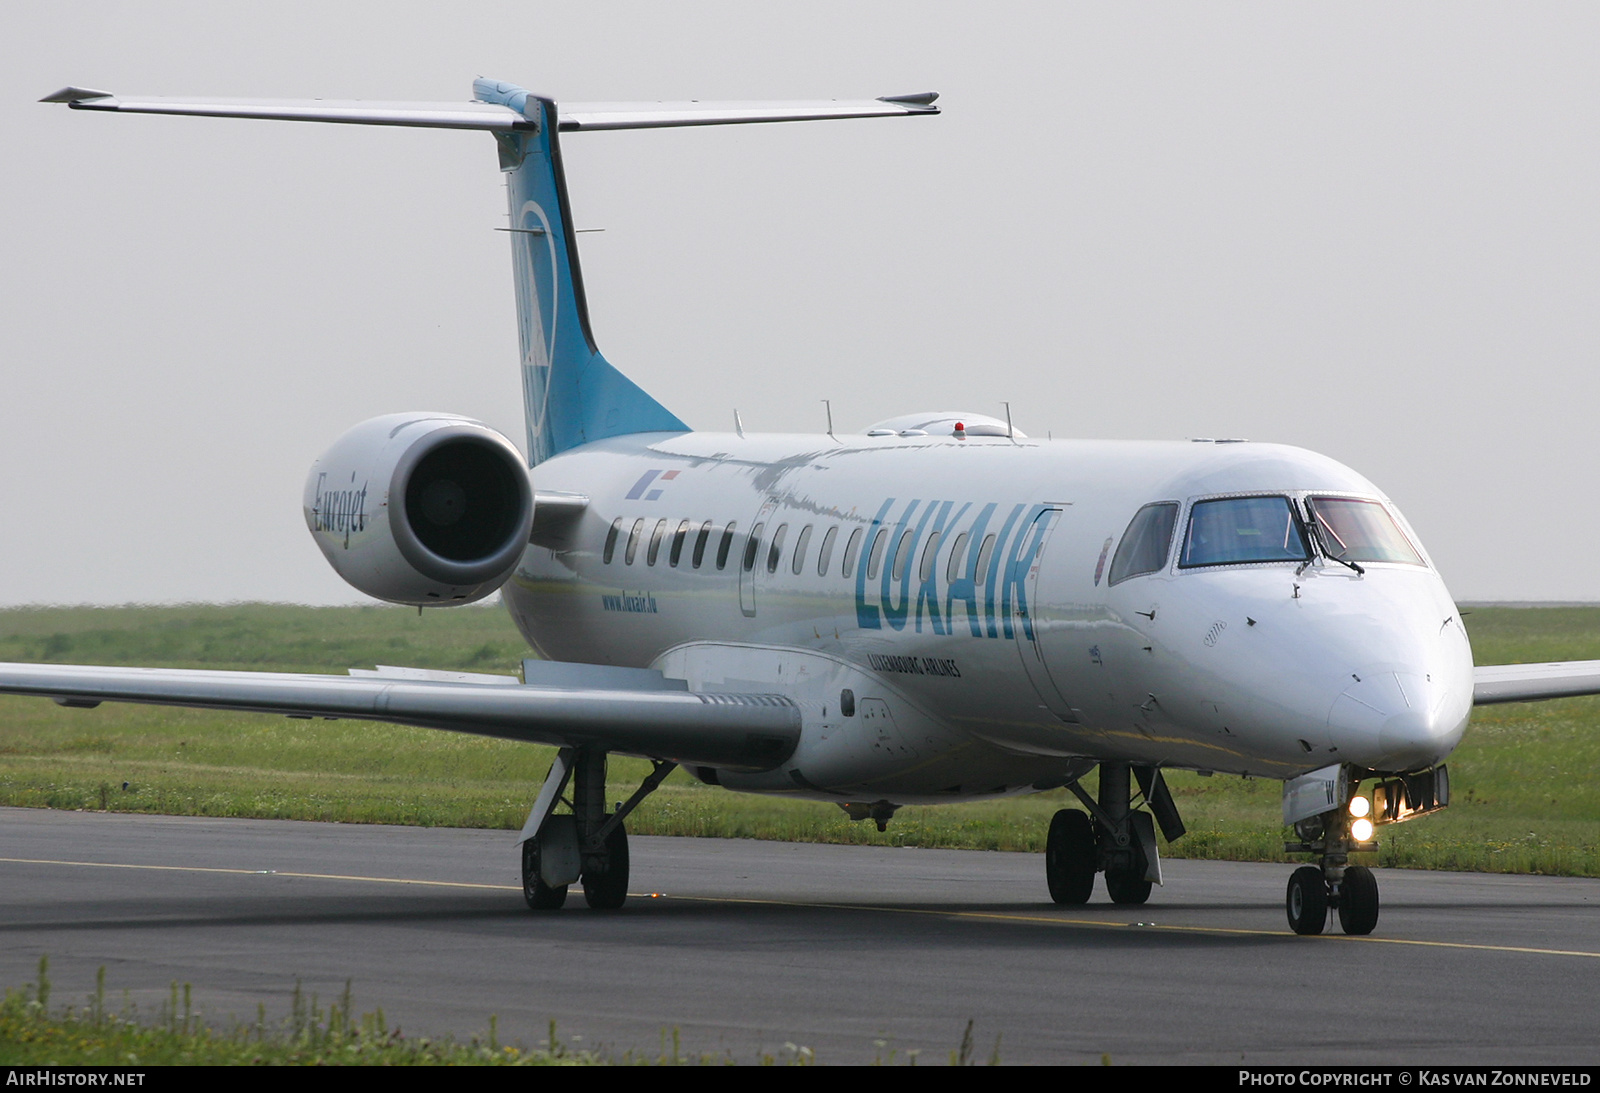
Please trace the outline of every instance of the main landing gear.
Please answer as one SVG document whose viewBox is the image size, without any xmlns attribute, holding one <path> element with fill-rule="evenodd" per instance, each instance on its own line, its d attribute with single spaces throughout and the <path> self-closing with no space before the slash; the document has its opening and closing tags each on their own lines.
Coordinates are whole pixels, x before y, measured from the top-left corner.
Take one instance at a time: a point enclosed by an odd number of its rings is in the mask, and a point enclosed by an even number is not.
<svg viewBox="0 0 1600 1093">
<path fill-rule="evenodd" d="M 594 910 L 616 910 L 626 901 L 629 872 L 629 855 L 624 819 L 677 765 L 669 761 L 655 761 L 653 770 L 636 792 L 612 813 L 605 812 L 606 751 L 593 746 L 560 750 L 521 834 L 523 895 L 532 911 L 558 910 L 565 902 L 570 884 L 581 880 L 586 903 Z M 570 779 L 572 786 L 570 813 L 556 814 L 555 809 Z"/>
<path fill-rule="evenodd" d="M 1084 905 L 1092 895 L 1096 872 L 1105 872 L 1107 892 L 1113 903 L 1135 905 L 1147 902 L 1153 884 L 1161 883 L 1160 861 L 1155 836 L 1157 823 L 1168 843 L 1182 836 L 1185 828 L 1158 768 L 1106 762 L 1101 763 L 1098 802 L 1074 780 L 1067 786 L 1084 804 L 1089 812 L 1066 809 L 1057 812 L 1051 821 L 1046 848 L 1046 876 L 1052 901 L 1065 905 Z M 1133 799 L 1130 774 L 1136 779 L 1144 800 Z M 1136 810 L 1140 802 L 1149 806 L 1149 812 Z"/>
</svg>

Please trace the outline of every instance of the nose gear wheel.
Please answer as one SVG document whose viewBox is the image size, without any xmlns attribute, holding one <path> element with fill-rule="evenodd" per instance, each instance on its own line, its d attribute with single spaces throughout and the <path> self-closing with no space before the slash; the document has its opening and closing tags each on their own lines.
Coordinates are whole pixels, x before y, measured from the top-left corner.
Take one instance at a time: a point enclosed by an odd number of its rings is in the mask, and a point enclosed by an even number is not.
<svg viewBox="0 0 1600 1093">
<path fill-rule="evenodd" d="M 1327 886 L 1321 869 L 1315 866 L 1303 866 L 1295 871 L 1289 879 L 1286 896 L 1286 909 L 1289 925 L 1297 935 L 1320 935 L 1325 928 L 1328 912 Z"/>
<path fill-rule="evenodd" d="M 1371 870 L 1363 866 L 1352 866 L 1345 869 L 1338 898 L 1338 913 L 1342 929 L 1348 935 L 1364 936 L 1372 933 L 1376 926 L 1379 914 L 1379 897 L 1377 881 Z"/>
</svg>

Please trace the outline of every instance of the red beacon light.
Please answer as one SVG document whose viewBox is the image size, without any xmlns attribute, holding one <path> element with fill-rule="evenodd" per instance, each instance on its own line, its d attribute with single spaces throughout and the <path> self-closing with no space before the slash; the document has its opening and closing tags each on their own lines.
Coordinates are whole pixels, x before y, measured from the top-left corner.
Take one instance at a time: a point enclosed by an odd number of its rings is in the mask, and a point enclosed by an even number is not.
<svg viewBox="0 0 1600 1093">
<path fill-rule="evenodd" d="M 958 421 L 955 424 L 953 432 L 955 437 L 965 440 L 967 436 L 966 430 L 963 422 Z"/>
</svg>

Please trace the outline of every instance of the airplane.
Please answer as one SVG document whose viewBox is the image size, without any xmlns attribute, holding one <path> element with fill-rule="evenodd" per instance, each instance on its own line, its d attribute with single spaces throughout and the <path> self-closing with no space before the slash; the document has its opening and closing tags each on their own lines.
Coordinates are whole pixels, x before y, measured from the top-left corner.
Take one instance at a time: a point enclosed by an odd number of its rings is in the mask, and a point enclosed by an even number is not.
<svg viewBox="0 0 1600 1093">
<path fill-rule="evenodd" d="M 851 436 L 696 432 L 604 359 L 590 327 L 560 151 L 561 135 L 592 130 L 938 115 L 933 92 L 849 102 L 558 103 L 511 84 L 479 78 L 470 103 L 132 98 L 71 86 L 42 99 L 78 110 L 483 130 L 493 135 L 508 191 L 526 425 L 525 450 L 479 421 L 446 412 L 391 413 L 353 426 L 310 469 L 302 503 L 308 528 L 334 571 L 367 596 L 420 608 L 467 604 L 498 593 L 533 651 L 520 677 L 379 667 L 336 676 L 18 664 L 0 665 L 0 692 L 50 697 L 69 708 L 128 702 L 382 721 L 555 745 L 557 754 L 520 834 L 523 895 L 533 911 L 560 909 L 574 883 L 597 911 L 624 905 L 630 871 L 625 819 L 678 766 L 708 786 L 831 802 L 884 830 L 898 808 L 1066 788 L 1082 804 L 1052 816 L 1044 859 L 1047 892 L 1061 906 L 1089 902 L 1100 874 L 1114 904 L 1142 905 L 1163 878 L 1156 829 L 1171 843 L 1185 828 L 1162 772 L 1169 768 L 1282 780 L 1287 849 L 1312 858 L 1289 876 L 1284 907 L 1293 932 L 1319 935 L 1335 914 L 1347 935 L 1371 934 L 1380 916 L 1377 879 L 1349 855 L 1376 848 L 1375 826 L 1418 818 L 1450 804 L 1449 758 L 1477 705 L 1600 693 L 1600 661 L 1475 667 L 1461 616 L 1415 532 L 1378 487 L 1335 460 L 1292 446 L 1220 438 L 1150 442 L 1036 439 L 999 417 L 963 410 L 902 413 Z M 627 800 L 607 811 L 607 756 L 645 756 L 653 771 Z"/>
</svg>

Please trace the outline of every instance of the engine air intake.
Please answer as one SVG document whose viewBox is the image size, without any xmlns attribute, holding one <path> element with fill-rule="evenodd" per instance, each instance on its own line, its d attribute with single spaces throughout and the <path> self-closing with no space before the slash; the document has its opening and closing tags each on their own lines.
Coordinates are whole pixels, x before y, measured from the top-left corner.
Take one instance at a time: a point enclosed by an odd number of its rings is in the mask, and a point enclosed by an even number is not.
<svg viewBox="0 0 1600 1093">
<path fill-rule="evenodd" d="M 423 547 L 448 560 L 463 563 L 479 561 L 500 552 L 516 531 L 525 501 L 518 487 L 519 469 L 508 465 L 503 450 L 475 439 L 463 438 L 446 441 L 424 455 L 411 472 L 404 494 L 405 521 Z"/>
</svg>

